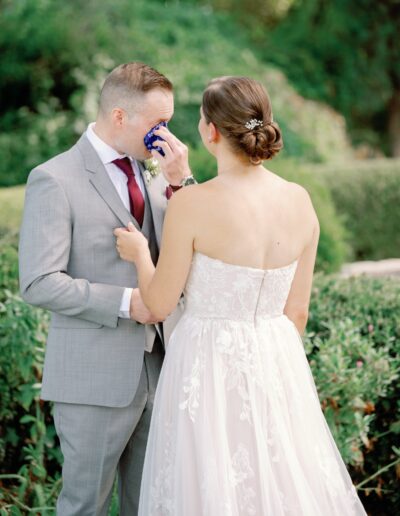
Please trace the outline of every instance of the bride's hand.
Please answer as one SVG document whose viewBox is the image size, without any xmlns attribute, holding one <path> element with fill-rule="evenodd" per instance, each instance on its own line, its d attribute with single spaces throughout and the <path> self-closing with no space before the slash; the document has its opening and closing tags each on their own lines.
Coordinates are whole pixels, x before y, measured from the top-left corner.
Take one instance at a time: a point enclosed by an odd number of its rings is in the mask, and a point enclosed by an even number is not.
<svg viewBox="0 0 400 516">
<path fill-rule="evenodd" d="M 123 260 L 136 263 L 144 256 L 149 253 L 148 242 L 144 235 L 136 229 L 134 225 L 130 222 L 127 229 L 125 228 L 118 228 L 114 230 L 114 234 L 116 237 L 116 247 L 120 256 Z"/>
</svg>

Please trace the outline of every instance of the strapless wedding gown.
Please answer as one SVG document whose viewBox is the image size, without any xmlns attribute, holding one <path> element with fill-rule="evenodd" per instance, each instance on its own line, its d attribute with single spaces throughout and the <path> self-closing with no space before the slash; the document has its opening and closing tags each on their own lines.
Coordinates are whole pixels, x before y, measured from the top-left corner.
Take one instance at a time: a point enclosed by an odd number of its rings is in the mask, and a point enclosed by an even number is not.
<svg viewBox="0 0 400 516">
<path fill-rule="evenodd" d="M 157 389 L 142 478 L 139 516 L 284 516 L 333 516 L 366 515 L 323 416 L 315 387 L 300 337 L 294 324 L 282 313 L 296 269 L 297 262 L 281 268 L 265 270 L 229 264 L 196 252 L 185 290 L 185 311 L 170 339 Z"/>
</svg>

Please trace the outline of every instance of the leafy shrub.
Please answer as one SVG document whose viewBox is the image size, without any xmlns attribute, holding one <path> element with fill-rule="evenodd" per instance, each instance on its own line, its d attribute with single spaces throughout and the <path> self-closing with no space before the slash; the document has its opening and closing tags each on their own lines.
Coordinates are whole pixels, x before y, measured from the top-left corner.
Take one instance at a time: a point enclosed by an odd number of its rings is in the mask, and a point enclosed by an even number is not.
<svg viewBox="0 0 400 516">
<path fill-rule="evenodd" d="M 0 243 L 0 424 L 0 506 L 4 509 L 2 514 L 8 514 L 5 509 L 12 507 L 14 515 L 25 514 L 33 507 L 39 512 L 45 509 L 48 503 L 54 505 L 54 498 L 60 483 L 58 479 L 59 473 L 60 453 L 50 412 L 50 406 L 39 401 L 39 395 L 48 317 L 42 310 L 35 309 L 24 303 L 17 293 L 18 285 L 18 261 L 15 235 L 3 237 Z"/>
<path fill-rule="evenodd" d="M 70 113 L 59 110 L 56 99 L 49 99 L 48 104 L 40 104 L 38 113 L 33 113 L 25 108 L 20 108 L 15 114 L 15 125 L 11 128 L 0 133 L 0 185 L 5 186 L 10 186 L 25 183 L 28 173 L 38 164 L 67 149 L 76 138 L 74 131 L 73 118 Z"/>
<path fill-rule="evenodd" d="M 125 0 L 105 0 L 101 3 L 27 0 L 23 2 L 4 0 L 0 15 L 0 75 L 5 78 L 0 87 L 0 185 L 6 186 L 24 183 L 31 168 L 51 156 L 67 149 L 96 115 L 100 86 L 107 73 L 118 63 L 136 60 L 148 62 L 167 75 L 175 85 L 176 107 L 171 129 L 184 141 L 195 147 L 200 143 L 197 131 L 201 93 L 211 78 L 222 75 L 249 75 L 263 82 L 271 95 L 275 116 L 285 132 L 285 156 L 299 156 L 310 161 L 324 161 L 337 155 L 346 156 L 351 154 L 342 117 L 324 105 L 305 100 L 296 93 L 283 74 L 273 67 L 263 64 L 251 47 L 246 30 L 240 29 L 229 15 L 214 12 L 206 7 L 186 3 L 184 10 L 179 3 L 161 3 Z"/>
<path fill-rule="evenodd" d="M 390 153 L 398 152 L 397 100 L 400 78 L 400 46 L 395 43 L 398 38 L 398 2 L 391 0 L 377 3 L 373 0 L 352 1 L 340 0 L 328 2 L 321 0 L 303 0 L 295 2 L 285 18 L 273 28 L 254 31 L 259 44 L 264 50 L 265 59 L 279 66 L 306 97 L 321 100 L 328 103 L 345 115 L 355 142 L 368 142 L 376 147 L 389 149 L 389 138 L 393 139 Z M 248 9 L 248 5 L 243 3 L 242 10 Z"/>
<path fill-rule="evenodd" d="M 334 164 L 315 167 L 315 173 L 321 173 L 330 191 L 338 213 L 342 214 L 345 225 L 348 230 L 355 259 L 362 260 L 375 260 L 389 258 L 400 257 L 400 234 L 399 230 L 400 212 L 400 159 L 384 159 L 361 162 L 351 162 L 345 165 L 341 164 Z"/>
<path fill-rule="evenodd" d="M 352 466 L 353 477 L 357 480 L 363 493 L 369 496 L 365 500 L 372 514 L 388 515 L 397 514 L 400 501 L 396 466 L 400 467 L 400 449 L 394 446 L 400 434 L 400 403 L 398 399 L 400 370 L 400 281 L 364 277 L 344 279 L 333 276 L 318 275 L 315 280 L 311 300 L 310 315 L 305 342 L 306 348 L 324 412 L 336 441 L 347 464 Z"/>
</svg>

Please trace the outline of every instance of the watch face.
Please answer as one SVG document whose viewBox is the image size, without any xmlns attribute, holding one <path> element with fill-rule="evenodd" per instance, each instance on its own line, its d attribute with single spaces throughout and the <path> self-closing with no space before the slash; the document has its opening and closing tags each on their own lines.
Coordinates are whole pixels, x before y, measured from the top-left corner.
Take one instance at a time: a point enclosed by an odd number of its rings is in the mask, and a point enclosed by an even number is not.
<svg viewBox="0 0 400 516">
<path fill-rule="evenodd" d="M 185 178 L 183 182 L 183 185 L 186 186 L 193 184 L 196 184 L 196 181 L 193 176 L 188 176 L 190 177 Z"/>
</svg>

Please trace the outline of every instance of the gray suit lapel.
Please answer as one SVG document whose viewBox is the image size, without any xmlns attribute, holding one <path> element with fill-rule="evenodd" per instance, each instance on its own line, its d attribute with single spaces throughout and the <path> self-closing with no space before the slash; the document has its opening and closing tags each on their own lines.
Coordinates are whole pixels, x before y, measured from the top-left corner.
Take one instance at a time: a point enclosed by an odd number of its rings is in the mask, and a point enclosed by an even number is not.
<svg viewBox="0 0 400 516">
<path fill-rule="evenodd" d="M 167 207 L 166 188 L 168 184 L 164 177 L 161 173 L 147 182 L 144 172 L 145 168 L 143 163 L 138 161 L 138 165 L 141 172 L 149 200 L 151 209 L 158 248 L 160 248 L 165 211 Z"/>
<path fill-rule="evenodd" d="M 125 207 L 120 198 L 103 164 L 99 158 L 96 152 L 84 134 L 77 143 L 78 148 L 82 154 L 85 164 L 85 168 L 90 172 L 89 176 L 89 180 L 99 194 L 119 219 L 125 227 L 131 222 L 140 230 L 140 228 L 137 222 L 131 214 Z"/>
</svg>

